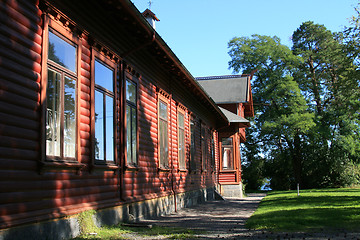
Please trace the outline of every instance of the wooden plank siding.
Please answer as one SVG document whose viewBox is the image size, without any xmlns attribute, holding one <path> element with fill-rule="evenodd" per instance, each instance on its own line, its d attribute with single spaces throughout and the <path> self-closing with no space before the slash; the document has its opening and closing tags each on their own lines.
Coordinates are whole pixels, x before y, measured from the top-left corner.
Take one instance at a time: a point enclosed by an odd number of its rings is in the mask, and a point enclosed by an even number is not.
<svg viewBox="0 0 360 240">
<path fill-rule="evenodd" d="M 79 41 L 81 55 L 77 83 L 77 165 L 62 163 L 47 165 L 42 152 L 45 142 L 41 134 L 44 127 L 42 119 L 41 84 L 44 66 L 43 46 L 44 16 L 38 5 L 45 1 L 33 0 L 9 0 L 0 2 L 0 177 L 0 229 L 62 217 L 91 209 L 97 209 L 118 206 L 126 203 L 144 200 L 214 186 L 218 178 L 217 171 L 211 168 L 209 159 L 205 169 L 201 170 L 201 147 L 197 147 L 196 158 L 197 171 L 190 170 L 190 116 L 196 116 L 196 146 L 201 146 L 201 132 L 200 121 L 209 129 L 215 129 L 218 117 L 192 92 L 178 80 L 176 75 L 158 61 L 158 56 L 151 55 L 152 44 L 121 60 L 121 54 L 127 49 L 132 49 L 139 39 L 132 36 L 137 33 L 132 23 L 125 19 L 120 23 L 124 25 L 114 30 L 110 25 L 96 20 L 98 7 L 102 18 L 106 15 L 107 8 L 95 1 L 89 3 L 92 7 L 88 14 L 83 11 L 76 17 L 73 10 L 82 3 L 74 3 L 74 8 L 68 5 L 69 1 L 50 1 L 63 9 L 53 9 L 56 13 L 48 14 L 51 20 L 68 31 L 71 24 L 79 22 L 84 28 Z M 94 163 L 94 155 L 92 147 L 93 130 L 91 125 L 92 105 L 92 53 L 95 47 L 97 51 L 106 49 L 106 56 L 117 62 L 119 77 L 116 83 L 117 94 L 116 105 L 116 125 L 117 137 L 115 146 L 118 156 L 116 168 L 102 168 Z M 124 166 L 124 130 L 123 77 L 126 72 L 138 78 L 138 150 L 138 166 L 133 169 Z M 159 87 L 171 94 L 169 113 L 169 171 L 159 171 L 157 95 Z M 178 158 L 177 115 L 178 103 L 186 108 L 185 121 L 186 170 L 180 171 Z M 217 132 L 215 130 L 215 169 L 220 163 Z M 211 136 L 208 132 L 206 139 L 210 157 Z M 106 38 L 112 32 L 119 41 Z"/>
</svg>

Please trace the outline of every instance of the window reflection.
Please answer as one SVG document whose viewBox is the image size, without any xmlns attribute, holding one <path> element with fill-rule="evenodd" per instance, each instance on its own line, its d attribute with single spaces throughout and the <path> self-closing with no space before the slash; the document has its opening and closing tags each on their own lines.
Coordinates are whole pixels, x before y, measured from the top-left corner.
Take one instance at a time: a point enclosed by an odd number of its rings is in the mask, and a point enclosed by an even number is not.
<svg viewBox="0 0 360 240">
<path fill-rule="evenodd" d="M 48 77 L 46 97 L 47 99 L 46 125 L 46 154 L 52 156 L 60 156 L 60 135 L 61 127 L 60 129 L 61 109 L 60 88 L 61 74 L 50 69 L 48 71 Z"/>
<path fill-rule="evenodd" d="M 76 96 L 75 89 L 75 84 L 76 86 L 75 80 L 67 77 L 65 77 L 64 88 L 64 157 L 75 157 L 75 140 L 76 136 L 75 105 L 75 100 Z"/>
<path fill-rule="evenodd" d="M 104 159 L 104 118 L 103 105 L 104 107 L 103 98 L 103 94 L 97 91 L 95 91 L 95 159 L 102 160 Z"/>
<path fill-rule="evenodd" d="M 111 92 L 113 92 L 113 70 L 103 64 L 97 60 L 95 60 L 95 84 L 102 87 Z"/>
<path fill-rule="evenodd" d="M 178 142 L 179 152 L 179 165 L 180 169 L 185 169 L 185 139 L 184 134 L 185 136 L 184 121 L 184 116 L 182 113 L 178 113 L 178 138 L 179 144 Z"/>
<path fill-rule="evenodd" d="M 95 147 L 94 151 L 96 160 L 107 161 L 114 161 L 115 148 L 114 147 L 115 143 L 114 134 L 115 129 L 114 128 L 114 94 L 113 90 L 114 86 L 114 70 L 106 65 L 106 64 L 96 59 L 94 63 L 95 67 L 94 71 L 95 85 Z"/>
<path fill-rule="evenodd" d="M 126 89 L 126 125 L 127 151 L 127 164 L 134 165 L 138 164 L 137 163 L 137 87 L 136 83 L 131 81 L 127 78 L 125 87 Z"/>
<path fill-rule="evenodd" d="M 110 161 L 114 161 L 114 115 L 113 98 L 106 95 L 106 107 L 105 105 L 106 111 L 106 160 Z"/>
<path fill-rule="evenodd" d="M 126 100 L 131 102 L 135 104 L 136 102 L 136 87 L 135 83 L 131 82 L 128 79 L 126 82 Z"/>
<path fill-rule="evenodd" d="M 49 160 L 60 159 L 62 160 L 76 157 L 76 80 L 76 71 L 77 47 L 54 32 L 50 28 L 48 36 L 48 48 L 47 77 L 45 129 L 46 147 L 46 154 Z"/>
<path fill-rule="evenodd" d="M 159 103 L 159 129 L 160 141 L 159 145 L 160 165 L 162 167 L 168 167 L 168 143 L 167 138 L 168 140 L 168 134 L 167 105 L 166 103 L 160 100 Z"/>
<path fill-rule="evenodd" d="M 137 154 L 137 127 L 136 120 L 137 122 L 136 108 L 132 108 L 131 115 L 132 116 L 131 121 L 131 128 L 132 142 L 131 140 L 132 148 L 132 158 L 134 163 L 136 162 Z"/>
<path fill-rule="evenodd" d="M 48 59 L 49 59 L 68 69 L 73 72 L 76 73 L 76 47 L 70 44 L 59 37 L 50 31 L 49 32 L 49 40 L 48 55 Z"/>
<path fill-rule="evenodd" d="M 195 155 L 196 151 L 195 146 L 196 143 L 195 138 L 195 123 L 193 119 L 191 119 L 190 124 L 190 135 L 191 140 L 190 153 L 190 166 L 191 170 L 195 170 L 196 168 Z"/>
<path fill-rule="evenodd" d="M 225 170 L 232 170 L 234 169 L 234 165 L 233 152 L 232 138 L 222 138 L 222 168 Z"/>
<path fill-rule="evenodd" d="M 128 164 L 131 164 L 133 162 L 132 159 L 132 153 L 131 149 L 132 147 L 131 142 L 132 144 L 131 131 L 131 108 L 128 104 L 126 107 L 126 121 L 127 127 L 126 131 L 127 137 L 127 160 Z"/>
</svg>

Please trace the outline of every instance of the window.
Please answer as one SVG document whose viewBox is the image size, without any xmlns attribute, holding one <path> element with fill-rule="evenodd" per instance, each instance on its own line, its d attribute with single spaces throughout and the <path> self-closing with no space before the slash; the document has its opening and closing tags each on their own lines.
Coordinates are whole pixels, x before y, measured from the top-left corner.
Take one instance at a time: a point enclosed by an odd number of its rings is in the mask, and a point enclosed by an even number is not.
<svg viewBox="0 0 360 240">
<path fill-rule="evenodd" d="M 215 145 L 214 134 L 216 134 L 212 131 L 210 132 L 211 136 L 211 147 L 210 145 L 211 149 L 211 166 L 212 170 L 215 170 Z"/>
<path fill-rule="evenodd" d="M 127 158 L 127 164 L 132 165 L 136 165 L 137 163 L 137 86 L 134 82 L 127 79 L 125 88 L 126 90 L 126 134 L 127 146 L 126 144 L 127 152 L 126 156 Z"/>
<path fill-rule="evenodd" d="M 100 60 L 96 58 L 94 62 L 94 107 L 95 119 L 94 130 L 95 128 L 94 150 L 95 160 L 105 163 L 107 161 L 113 162 L 114 160 L 115 149 L 114 145 L 115 141 L 115 137 L 114 116 L 115 118 L 114 110 L 115 96 L 114 91 L 115 65 L 111 66 L 105 62 Z"/>
<path fill-rule="evenodd" d="M 201 142 L 202 160 L 202 170 L 206 170 L 207 165 L 208 153 L 208 147 L 206 135 L 206 129 L 204 125 L 201 125 Z"/>
<path fill-rule="evenodd" d="M 190 141 L 190 169 L 192 170 L 196 170 L 196 164 L 195 160 L 196 150 L 195 131 L 196 125 L 195 127 L 195 122 L 193 118 L 191 118 L 190 123 Z"/>
<path fill-rule="evenodd" d="M 158 130 L 159 140 L 159 159 L 160 167 L 163 168 L 168 168 L 169 164 L 168 157 L 169 152 L 168 145 L 168 105 L 166 101 L 159 98 L 158 106 L 159 122 Z"/>
<path fill-rule="evenodd" d="M 45 125 L 46 153 L 47 157 L 60 160 L 69 159 L 75 159 L 76 151 L 76 92 L 77 70 L 77 46 L 72 42 L 65 38 L 61 35 L 50 29 L 48 36 L 47 67 L 46 107 Z"/>
<path fill-rule="evenodd" d="M 179 111 L 178 112 L 178 150 L 179 168 L 182 169 L 186 169 L 185 160 L 185 132 L 184 113 Z"/>
<path fill-rule="evenodd" d="M 232 170 L 234 169 L 233 150 L 233 139 L 231 138 L 222 138 L 222 169 L 225 170 Z"/>
</svg>

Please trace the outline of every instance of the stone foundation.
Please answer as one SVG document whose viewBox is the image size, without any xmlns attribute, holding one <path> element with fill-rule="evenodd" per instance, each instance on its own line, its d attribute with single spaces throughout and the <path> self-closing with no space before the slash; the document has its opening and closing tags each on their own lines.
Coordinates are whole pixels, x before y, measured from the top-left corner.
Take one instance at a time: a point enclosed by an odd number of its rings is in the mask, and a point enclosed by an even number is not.
<svg viewBox="0 0 360 240">
<path fill-rule="evenodd" d="M 116 207 L 97 210 L 93 218 L 95 223 L 98 227 L 105 225 L 114 225 L 123 222 L 139 221 L 143 219 L 169 214 L 177 209 L 188 207 L 205 202 L 205 201 L 214 200 L 214 188 L 210 188 L 172 195 L 160 198 L 137 202 Z M 51 240 L 70 239 L 76 237 L 81 233 L 77 215 L 59 219 L 16 227 L 8 229 L 0 230 L 0 240 L 9 240 L 24 239 L 31 240 L 46 239 Z"/>
<path fill-rule="evenodd" d="M 220 185 L 220 192 L 223 197 L 236 198 L 243 198 L 243 187 L 242 183 L 238 183 L 240 184 L 224 185 Z"/>
</svg>

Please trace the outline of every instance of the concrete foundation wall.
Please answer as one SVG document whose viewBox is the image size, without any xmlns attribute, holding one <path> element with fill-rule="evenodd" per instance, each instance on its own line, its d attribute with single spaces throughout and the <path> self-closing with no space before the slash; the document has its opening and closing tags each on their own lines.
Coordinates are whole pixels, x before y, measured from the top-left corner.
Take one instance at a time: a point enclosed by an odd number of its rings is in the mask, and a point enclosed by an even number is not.
<svg viewBox="0 0 360 240">
<path fill-rule="evenodd" d="M 243 187 L 242 183 L 238 183 L 240 184 L 232 185 L 220 185 L 220 192 L 223 197 L 243 198 Z"/>
<path fill-rule="evenodd" d="M 188 207 L 205 202 L 205 201 L 214 200 L 214 188 L 208 188 L 169 196 L 119 206 L 111 208 L 97 210 L 93 218 L 96 225 L 99 227 L 106 225 L 114 225 L 123 222 L 134 222 L 149 218 L 167 214 L 169 214 L 177 209 Z M 32 240 L 45 239 L 50 240 L 71 239 L 81 234 L 78 218 L 78 214 L 64 218 L 45 222 L 41 222 L 23 226 L 0 230 L 0 240 L 12 240 L 23 239 Z"/>
</svg>

